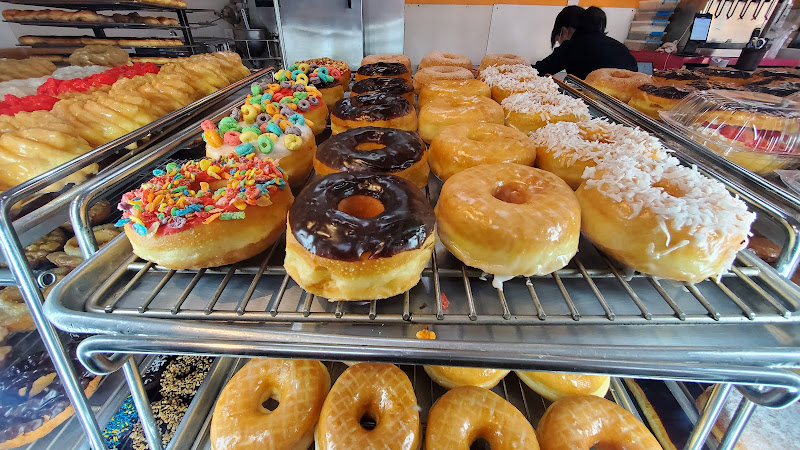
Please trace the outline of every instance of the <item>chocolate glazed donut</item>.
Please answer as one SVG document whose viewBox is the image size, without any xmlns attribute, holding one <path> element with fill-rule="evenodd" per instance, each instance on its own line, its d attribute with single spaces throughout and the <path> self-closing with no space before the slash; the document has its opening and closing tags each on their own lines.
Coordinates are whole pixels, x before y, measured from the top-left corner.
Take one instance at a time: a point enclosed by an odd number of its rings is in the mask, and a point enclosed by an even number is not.
<svg viewBox="0 0 800 450">
<path fill-rule="evenodd" d="M 400 78 L 386 77 L 374 77 L 364 79 L 355 83 L 352 88 L 352 93 L 356 95 L 361 95 L 369 93 L 383 93 L 397 96 L 401 96 L 410 102 L 413 102 L 414 91 L 412 86 L 404 80 Z"/>
<path fill-rule="evenodd" d="M 417 133 L 402 130 L 376 127 L 363 127 L 349 130 L 331 137 L 319 146 L 314 159 L 314 166 L 318 175 L 322 176 L 338 172 L 356 173 L 361 172 L 375 172 L 395 175 L 410 181 L 421 189 L 427 184 L 429 171 L 425 144 Z"/>
<path fill-rule="evenodd" d="M 289 212 L 289 226 L 294 238 L 307 250 L 317 256 L 343 261 L 360 261 L 392 257 L 402 252 L 419 249 L 434 231 L 435 219 L 433 210 L 421 192 L 405 180 L 391 175 L 336 173 L 312 182 L 297 197 L 296 206 Z M 373 198 L 384 206 L 383 211 L 372 217 L 360 218 L 338 209 L 342 201 L 353 196 L 364 196 Z"/>
<path fill-rule="evenodd" d="M 356 81 L 360 81 L 372 77 L 395 77 L 403 79 L 410 83 L 411 81 L 411 75 L 409 70 L 403 63 L 381 62 L 361 66 L 356 73 Z"/>
<path fill-rule="evenodd" d="M 409 101 L 402 97 L 379 93 L 372 93 L 354 96 L 337 101 L 331 111 L 331 126 L 333 134 L 340 133 L 348 129 L 372 125 L 378 127 L 403 129 L 409 131 L 417 131 L 417 119 L 414 108 Z"/>
</svg>

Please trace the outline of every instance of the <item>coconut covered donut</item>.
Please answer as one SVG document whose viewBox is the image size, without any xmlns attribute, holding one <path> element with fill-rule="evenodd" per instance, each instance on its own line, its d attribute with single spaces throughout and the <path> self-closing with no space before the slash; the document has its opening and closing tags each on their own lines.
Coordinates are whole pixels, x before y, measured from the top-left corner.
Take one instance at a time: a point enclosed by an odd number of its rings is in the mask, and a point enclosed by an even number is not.
<svg viewBox="0 0 800 450">
<path fill-rule="evenodd" d="M 549 124 L 531 133 L 530 140 L 536 151 L 536 167 L 546 170 L 558 176 L 574 189 L 578 188 L 583 181 L 581 177 L 585 169 L 596 165 L 602 158 L 620 153 L 630 153 L 646 155 L 654 159 L 667 159 L 667 152 L 658 139 L 639 129 L 611 123 L 599 118 L 585 122 L 558 122 Z"/>
<path fill-rule="evenodd" d="M 418 104 L 420 109 L 425 105 L 434 99 L 440 97 L 460 97 L 479 96 L 490 97 L 490 87 L 482 81 L 475 79 L 453 80 L 443 79 L 432 81 L 423 86 L 419 93 Z"/>
<path fill-rule="evenodd" d="M 257 159 L 252 151 L 246 156 L 231 155 L 214 160 L 208 158 L 189 162 L 181 166 L 170 162 L 165 169 L 154 170 L 155 177 L 135 190 L 124 194 L 118 207 L 124 214 L 116 226 L 123 226 L 137 256 L 174 270 L 214 267 L 238 262 L 256 255 L 274 243 L 283 231 L 287 212 L 294 199 L 282 171 L 269 159 Z"/>
<path fill-rule="evenodd" d="M 467 57 L 455 53 L 436 51 L 432 51 L 425 55 L 421 60 L 418 69 L 434 66 L 452 66 L 464 68 L 471 71 L 473 67 L 472 61 Z"/>
<path fill-rule="evenodd" d="M 404 179 L 395 176 L 370 173 L 351 173 L 339 172 L 311 182 L 299 195 L 296 207 L 289 213 L 285 267 L 291 278 L 307 291 L 331 300 L 369 300 L 387 298 L 404 292 L 417 284 L 421 273 L 431 256 L 436 241 L 434 212 L 420 189 Z"/>
<path fill-rule="evenodd" d="M 539 421 L 537 433 L 541 450 L 608 448 L 622 448 L 634 450 L 652 450 L 661 449 L 660 444 L 643 423 L 623 408 L 606 399 L 590 395 L 564 397 L 552 404 Z"/>
<path fill-rule="evenodd" d="M 509 370 L 457 367 L 445 366 L 423 366 L 424 370 L 434 382 L 447 389 L 451 389 L 460 386 L 475 386 L 490 389 L 497 385 L 509 372 Z"/>
<path fill-rule="evenodd" d="M 681 166 L 675 157 L 657 161 L 642 155 L 619 154 L 602 160 L 594 167 L 587 168 L 583 174 L 584 182 L 576 193 L 582 209 L 582 231 L 605 253 L 636 270 L 651 275 L 683 281 L 694 282 L 722 274 L 730 268 L 738 250 L 746 247 L 750 227 L 756 215 L 748 211 L 745 203 L 731 195 L 720 182 L 708 178 L 693 169 Z"/>
<path fill-rule="evenodd" d="M 371 172 L 395 175 L 410 181 L 419 188 L 424 188 L 428 182 L 429 167 L 426 146 L 417 133 L 398 129 L 374 127 L 361 127 L 333 135 L 319 146 L 314 159 L 314 167 L 318 176 L 324 176 L 333 173 L 341 172 L 360 173 Z"/>
<path fill-rule="evenodd" d="M 430 143 L 443 127 L 460 123 L 485 122 L 499 124 L 503 124 L 503 110 L 501 106 L 487 97 L 479 96 L 461 97 L 463 96 L 448 97 L 442 96 L 431 101 L 421 108 L 419 116 L 419 134 L 425 142 Z"/>
<path fill-rule="evenodd" d="M 491 92 L 491 96 L 496 102 L 500 103 L 511 94 L 528 92 L 532 93 L 555 94 L 559 92 L 558 87 L 551 77 L 542 77 L 538 76 L 538 72 L 529 65 L 525 64 L 512 64 L 510 65 L 490 66 L 480 72 L 480 78 L 490 86 Z"/>
<path fill-rule="evenodd" d="M 391 364 L 369 363 L 358 363 L 347 368 L 339 377 L 324 402 L 316 434 L 316 448 L 323 450 L 369 448 L 388 448 L 404 450 L 415 450 L 420 448 L 422 439 L 421 424 L 417 402 L 412 385 L 407 375 L 399 368 Z M 375 422 L 377 426 L 370 430 L 363 428 L 360 422 L 364 418 L 368 418 Z"/>
<path fill-rule="evenodd" d="M 441 79 L 458 80 L 465 80 L 474 79 L 473 73 L 469 70 L 462 67 L 450 66 L 430 66 L 417 71 L 413 78 L 413 86 L 416 93 L 419 93 L 424 86 L 432 81 Z"/>
<path fill-rule="evenodd" d="M 487 389 L 473 386 L 462 386 L 450 390 L 437 400 L 429 412 L 425 440 L 425 449 L 432 450 L 469 449 L 471 444 L 480 439 L 487 441 L 492 450 L 521 449 L 538 450 L 539 446 L 536 435 L 531 425 L 520 411 L 505 399 Z"/>
<path fill-rule="evenodd" d="M 599 397 L 605 397 L 608 391 L 610 384 L 610 376 L 604 376 L 526 371 L 515 371 L 518 377 L 530 388 L 552 402 L 564 397 L 579 395 L 593 395 Z"/>
<path fill-rule="evenodd" d="M 296 450 L 307 450 L 313 441 L 315 429 L 323 403 L 331 387 L 330 376 L 325 366 L 318 361 L 259 358 L 250 360 L 231 379 L 222 391 L 215 405 L 210 430 L 211 447 L 215 450 L 220 450 L 236 448 L 241 450 L 270 448 Z M 262 406 L 271 399 L 279 402 L 275 409 L 269 410 Z"/>
<path fill-rule="evenodd" d="M 381 93 L 396 96 L 401 96 L 407 100 L 410 104 L 414 105 L 414 90 L 411 85 L 401 78 L 391 77 L 373 77 L 356 82 L 352 87 L 352 95 L 360 95 L 374 93 Z"/>
<path fill-rule="evenodd" d="M 213 158 L 225 157 L 231 154 L 245 156 L 252 154 L 257 158 L 279 160 L 282 170 L 294 187 L 304 183 L 313 166 L 313 156 L 316 150 L 316 145 L 313 133 L 302 115 L 287 109 L 283 111 L 287 114 L 294 113 L 288 116 L 278 113 L 270 117 L 267 113 L 259 113 L 255 105 L 244 105 L 245 113 L 237 114 L 238 108 L 233 109 L 232 116 L 225 117 L 216 125 L 210 121 L 204 121 L 201 125 L 203 132 L 203 138 L 206 143 L 206 155 Z M 271 105 L 267 105 L 266 109 L 271 112 Z"/>
<path fill-rule="evenodd" d="M 534 131 L 550 123 L 563 121 L 574 122 L 586 121 L 591 118 L 588 107 L 582 100 L 560 94 L 541 94 L 525 92 L 511 95 L 500 103 L 505 113 L 505 124 L 526 133 Z"/>
<path fill-rule="evenodd" d="M 595 70 L 587 75 L 585 80 L 587 84 L 623 102 L 627 103 L 631 98 L 636 89 L 643 84 L 652 84 L 653 81 L 652 76 L 623 69 L 604 68 Z"/>
<path fill-rule="evenodd" d="M 331 129 L 333 134 L 337 134 L 349 129 L 370 126 L 401 129 L 409 131 L 417 131 L 418 123 L 415 107 L 404 98 L 381 93 L 370 93 L 346 98 L 336 103 L 331 111 Z"/>
<path fill-rule="evenodd" d="M 434 137 L 431 143 L 428 157 L 431 170 L 442 180 L 446 181 L 451 176 L 463 170 L 483 164 L 506 163 L 515 163 L 528 166 L 532 166 L 537 156 L 536 148 L 524 133 L 510 127 L 493 123 L 471 122 L 446 126 Z"/>
<path fill-rule="evenodd" d="M 444 183 L 435 209 L 440 238 L 445 247 L 464 263 L 495 275 L 493 283 L 499 290 L 503 281 L 518 275 L 544 275 L 564 267 L 576 253 L 580 231 L 580 209 L 575 195 L 565 182 L 549 172 L 517 164 L 489 164 L 470 168 L 453 175 Z"/>
<path fill-rule="evenodd" d="M 479 66 L 479 71 L 482 71 L 486 68 L 491 66 L 508 65 L 518 64 L 521 65 L 530 65 L 529 61 L 519 55 L 513 54 L 508 54 L 499 53 L 495 54 L 488 54 L 483 57 Z"/>
<path fill-rule="evenodd" d="M 403 79 L 410 84 L 411 82 L 411 71 L 404 64 L 395 62 L 379 62 L 371 64 L 363 65 L 356 71 L 356 81 L 360 81 L 368 78 L 377 77 L 394 77 Z"/>
</svg>

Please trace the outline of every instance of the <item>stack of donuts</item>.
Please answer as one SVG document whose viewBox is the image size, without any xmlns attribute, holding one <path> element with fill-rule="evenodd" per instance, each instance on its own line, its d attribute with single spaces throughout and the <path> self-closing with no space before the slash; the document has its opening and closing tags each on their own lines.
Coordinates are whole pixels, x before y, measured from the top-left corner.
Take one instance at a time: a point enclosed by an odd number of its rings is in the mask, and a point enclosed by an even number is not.
<svg viewBox="0 0 800 450">
<path fill-rule="evenodd" d="M 318 361 L 273 359 L 253 359 L 234 375 L 220 395 L 213 413 L 210 433 L 211 447 L 215 450 L 239 448 L 271 448 L 306 449 L 313 443 L 317 449 L 358 448 L 437 449 L 468 448 L 477 441 L 483 440 L 493 448 L 559 449 L 572 448 L 589 448 L 599 445 L 658 450 L 662 447 L 645 425 L 626 410 L 605 398 L 609 385 L 609 377 L 538 372 L 516 372 L 520 379 L 551 403 L 538 423 L 537 432 L 519 409 L 492 390 L 510 371 L 504 370 L 445 367 L 424 367 L 433 380 L 448 390 L 438 398 L 427 413 L 427 423 L 423 424 L 418 400 L 409 376 L 395 365 L 382 363 L 356 363 L 347 368 L 333 383 L 326 365 Z"/>
</svg>

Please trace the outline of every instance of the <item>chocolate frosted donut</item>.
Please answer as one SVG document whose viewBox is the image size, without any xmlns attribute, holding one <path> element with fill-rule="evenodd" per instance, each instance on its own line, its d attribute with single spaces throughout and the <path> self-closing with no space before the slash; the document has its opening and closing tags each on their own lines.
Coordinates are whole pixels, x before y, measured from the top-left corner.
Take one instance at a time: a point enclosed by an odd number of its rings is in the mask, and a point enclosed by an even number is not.
<svg viewBox="0 0 800 450">
<path fill-rule="evenodd" d="M 363 127 L 349 130 L 331 137 L 319 146 L 314 159 L 315 169 L 318 175 L 323 176 L 331 173 L 342 172 L 356 173 L 363 172 L 375 172 L 395 175 L 408 180 L 421 189 L 427 184 L 429 171 L 425 144 L 417 133 L 402 130 L 374 127 Z"/>
<path fill-rule="evenodd" d="M 629 102 L 629 105 L 646 114 L 655 119 L 660 120 L 660 116 L 658 111 L 671 109 L 682 99 L 696 89 L 688 86 L 683 87 L 670 85 L 660 85 L 646 84 L 639 87 L 634 93 Z"/>
<path fill-rule="evenodd" d="M 710 80 L 715 81 L 729 82 L 741 85 L 746 83 L 751 76 L 746 72 L 736 69 L 724 67 L 704 67 L 696 70 L 697 73 L 707 76 Z"/>
<path fill-rule="evenodd" d="M 331 127 L 334 135 L 348 129 L 366 126 L 375 126 L 387 128 L 397 128 L 415 132 L 417 128 L 417 120 L 414 108 L 409 101 L 402 97 L 379 93 L 371 93 L 342 99 L 335 104 L 331 111 Z"/>
<path fill-rule="evenodd" d="M 744 87 L 746 89 L 753 92 L 758 92 L 772 95 L 780 97 L 787 97 L 800 91 L 800 80 L 796 81 L 784 81 L 779 83 L 775 83 L 773 78 L 773 82 L 769 83 L 762 83 L 758 82 L 749 84 Z"/>
<path fill-rule="evenodd" d="M 371 93 L 381 93 L 403 97 L 413 104 L 414 88 L 402 78 L 388 77 L 374 77 L 364 79 L 355 83 L 352 87 L 352 93 L 356 95 L 361 95 Z"/>
<path fill-rule="evenodd" d="M 684 69 L 673 69 L 671 70 L 661 70 L 653 72 L 653 77 L 655 81 L 668 83 L 671 84 L 684 84 L 700 80 L 704 80 L 706 77 L 700 74 Z"/>
<path fill-rule="evenodd" d="M 379 62 L 371 64 L 363 65 L 356 71 L 356 81 L 360 81 L 372 77 L 392 77 L 401 78 L 410 83 L 411 81 L 411 74 L 408 68 L 403 63 L 389 62 Z"/>
<path fill-rule="evenodd" d="M 674 86 L 646 84 L 639 87 L 638 89 L 652 96 L 668 99 L 682 99 L 691 93 L 695 89 L 687 88 L 682 88 Z"/>
</svg>

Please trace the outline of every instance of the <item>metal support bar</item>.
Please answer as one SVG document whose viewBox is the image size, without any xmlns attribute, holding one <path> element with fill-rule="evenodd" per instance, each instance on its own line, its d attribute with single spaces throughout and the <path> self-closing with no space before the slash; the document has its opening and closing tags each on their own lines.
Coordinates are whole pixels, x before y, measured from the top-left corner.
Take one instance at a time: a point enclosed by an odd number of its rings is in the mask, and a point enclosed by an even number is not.
<svg viewBox="0 0 800 450">
<path fill-rule="evenodd" d="M 703 412 L 698 420 L 697 424 L 685 445 L 684 450 L 700 450 L 712 429 L 715 422 L 732 387 L 731 384 L 717 384 L 713 389 L 708 401 L 703 410 Z"/>
<path fill-rule="evenodd" d="M 745 397 L 741 401 L 732 419 L 731 420 L 723 438 L 717 450 L 729 450 L 733 449 L 756 407 L 756 404 Z"/>
<path fill-rule="evenodd" d="M 160 431 L 157 424 L 138 369 L 133 357 L 129 356 L 122 368 L 131 393 L 132 400 L 136 408 L 143 430 L 146 440 L 150 449 L 155 450 L 163 450 Z"/>
</svg>

